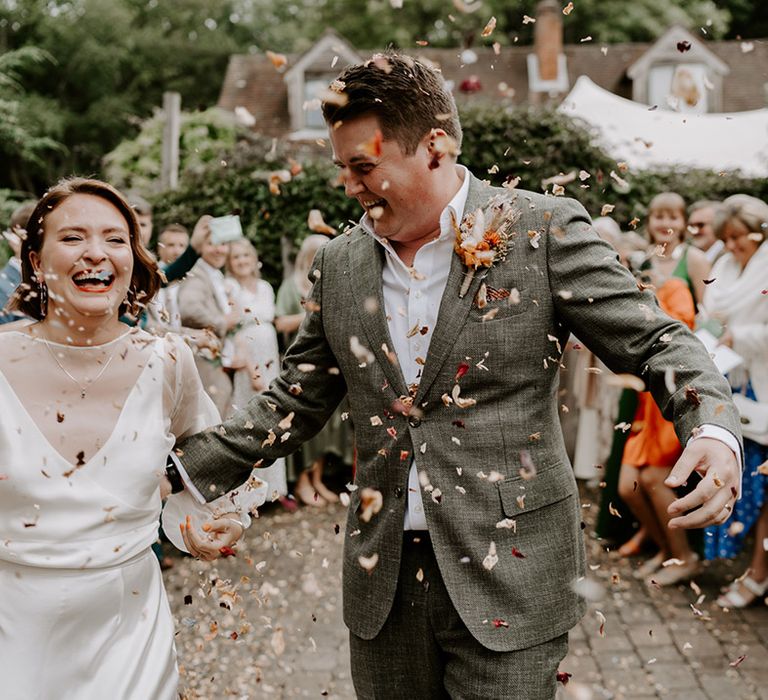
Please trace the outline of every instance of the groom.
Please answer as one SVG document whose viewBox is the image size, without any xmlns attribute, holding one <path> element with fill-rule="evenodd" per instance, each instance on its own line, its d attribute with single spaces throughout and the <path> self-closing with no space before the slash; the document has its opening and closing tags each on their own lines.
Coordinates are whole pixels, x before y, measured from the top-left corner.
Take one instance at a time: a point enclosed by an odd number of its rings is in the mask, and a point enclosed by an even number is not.
<svg viewBox="0 0 768 700">
<path fill-rule="evenodd" d="M 727 520 L 738 484 L 739 425 L 728 388 L 698 341 L 679 323 L 662 314 L 650 292 L 642 292 L 591 227 L 588 215 L 576 201 L 529 192 L 491 188 L 455 162 L 462 134 L 454 101 L 437 71 L 408 57 L 387 54 L 346 70 L 332 86 L 323 110 L 347 195 L 358 200 L 364 211 L 360 224 L 319 250 L 311 275 L 314 285 L 301 329 L 273 386 L 222 426 L 184 441 L 177 450 L 186 476 L 209 499 L 243 482 L 253 468 L 292 452 L 321 428 L 343 397 L 348 394 L 357 450 L 357 470 L 346 529 L 343 587 L 345 621 L 350 630 L 353 680 L 360 698 L 553 698 L 558 664 L 567 651 L 567 634 L 586 609 L 576 584 L 586 574 L 579 499 L 559 428 L 557 396 L 561 350 L 571 330 L 614 370 L 643 377 L 686 449 L 671 478 L 682 484 L 695 467 L 705 478 L 677 509 L 676 526 L 691 527 Z M 457 225 L 465 238 L 472 230 L 462 217 L 485 208 L 477 231 L 485 242 L 454 252 Z M 513 202 L 497 216 L 496 229 L 509 235 L 503 260 L 504 236 L 494 235 L 489 200 L 499 193 Z M 468 273 L 473 256 L 488 263 Z"/>
</svg>

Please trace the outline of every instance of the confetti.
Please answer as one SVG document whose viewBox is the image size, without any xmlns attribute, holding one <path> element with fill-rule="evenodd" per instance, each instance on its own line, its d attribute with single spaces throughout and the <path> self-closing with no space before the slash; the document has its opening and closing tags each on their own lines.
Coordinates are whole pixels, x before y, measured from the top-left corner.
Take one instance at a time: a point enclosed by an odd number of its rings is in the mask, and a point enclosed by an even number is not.
<svg viewBox="0 0 768 700">
<path fill-rule="evenodd" d="M 492 16 L 489 20 L 484 28 L 481 33 L 481 35 L 484 39 L 492 34 L 496 27 L 497 21 L 495 16 Z"/>
<path fill-rule="evenodd" d="M 488 553 L 484 559 L 482 563 L 483 567 L 487 570 L 490 571 L 495 567 L 499 560 L 496 549 L 495 543 L 491 540 Z"/>
</svg>

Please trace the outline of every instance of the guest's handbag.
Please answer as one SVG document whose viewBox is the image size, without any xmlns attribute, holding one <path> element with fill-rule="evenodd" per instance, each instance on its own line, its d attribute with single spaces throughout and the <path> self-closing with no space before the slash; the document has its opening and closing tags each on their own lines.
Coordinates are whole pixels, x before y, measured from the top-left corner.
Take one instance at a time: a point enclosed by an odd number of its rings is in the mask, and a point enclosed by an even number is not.
<svg viewBox="0 0 768 700">
<path fill-rule="evenodd" d="M 733 394 L 733 400 L 741 417 L 742 436 L 763 445 L 768 445 L 768 403 L 755 401 L 740 394 Z"/>
</svg>

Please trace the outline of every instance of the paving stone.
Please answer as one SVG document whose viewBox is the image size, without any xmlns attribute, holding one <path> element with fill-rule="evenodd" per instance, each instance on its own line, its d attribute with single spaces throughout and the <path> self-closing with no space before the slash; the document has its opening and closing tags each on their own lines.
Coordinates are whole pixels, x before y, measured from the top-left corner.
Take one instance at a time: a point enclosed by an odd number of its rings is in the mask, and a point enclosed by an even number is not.
<svg viewBox="0 0 768 700">
<path fill-rule="evenodd" d="M 688 666 L 674 665 L 659 665 L 655 664 L 646 668 L 651 674 L 653 682 L 658 686 L 667 690 L 672 690 L 681 691 L 689 689 L 696 689 L 699 687 L 695 673 Z"/>
<path fill-rule="evenodd" d="M 628 651 L 626 652 L 618 652 L 614 654 L 607 654 L 595 655 L 594 658 L 600 670 L 605 672 L 623 669 L 639 669 L 645 667 L 645 660 L 634 651 Z"/>
<path fill-rule="evenodd" d="M 590 638 L 589 643 L 591 649 L 594 654 L 612 653 L 618 651 L 628 651 L 633 649 L 632 644 L 628 636 L 622 630 L 619 629 L 615 630 L 607 631 L 605 636 L 601 637 L 597 634 Z"/>
<path fill-rule="evenodd" d="M 334 535 L 334 524 L 343 523 L 345 512 L 340 506 L 324 509 L 302 509 L 290 515 L 274 508 L 255 521 L 239 556 L 208 565 L 188 558 L 176 558 L 176 567 L 164 573 L 172 610 L 177 622 L 176 642 L 183 671 L 181 686 L 190 700 L 277 700 L 299 698 L 355 700 L 349 665 L 348 635 L 341 616 L 341 561 L 343 537 Z M 708 619 L 695 615 L 690 606 L 699 595 L 688 586 L 654 591 L 631 578 L 632 565 L 606 554 L 598 544 L 589 542 L 590 562 L 601 566 L 591 574 L 606 587 L 606 595 L 571 633 L 569 653 L 560 668 L 573 674 L 569 694 L 560 693 L 564 700 L 641 700 L 648 697 L 669 700 L 768 700 L 768 606 L 725 612 L 713 605 L 722 583 L 744 571 L 746 561 L 719 562 L 708 567 L 697 582 L 706 598 L 697 606 Z M 231 612 L 223 611 L 210 591 L 214 579 L 238 582 L 241 601 Z M 275 654 L 275 632 L 280 627 L 285 645 L 281 654 Z M 605 637 L 600 637 L 596 608 L 606 616 Z M 247 621 L 251 626 L 234 641 L 229 635 Z M 728 665 L 742 653 L 748 656 L 736 670 Z M 211 622 L 218 623 L 218 635 L 208 640 Z M 184 605 L 185 595 L 193 595 L 193 605 Z M 613 585 L 610 575 L 618 572 L 620 581 Z"/>
<path fill-rule="evenodd" d="M 708 696 L 701 690 L 697 688 L 690 688 L 682 691 L 676 690 L 668 691 L 659 691 L 658 696 L 667 700 L 709 700 Z"/>
<path fill-rule="evenodd" d="M 598 668 L 595 657 L 589 656 L 581 656 L 567 655 L 560 664 L 559 669 L 570 674 L 580 682 L 595 682 L 601 679 L 601 674 Z"/>
<path fill-rule="evenodd" d="M 633 643 L 637 647 L 655 647 L 668 646 L 673 644 L 673 640 L 669 630 L 660 622 L 653 625 L 639 625 L 635 624 L 627 629 L 627 633 Z"/>
<path fill-rule="evenodd" d="M 730 677 L 724 674 L 719 676 L 709 675 L 700 675 L 698 680 L 705 693 L 710 700 L 744 700 L 754 695 L 749 686 L 738 677 Z"/>
<path fill-rule="evenodd" d="M 617 697 L 629 698 L 655 696 L 656 692 L 648 674 L 643 669 L 629 669 L 624 671 L 612 672 L 603 674 L 603 679 L 605 687 L 615 693 Z"/>
<path fill-rule="evenodd" d="M 648 604 L 638 603 L 637 604 L 627 605 L 619 609 L 619 614 L 624 622 L 631 625 L 639 622 L 644 624 L 653 625 L 659 623 L 662 619 L 654 606 Z"/>
</svg>

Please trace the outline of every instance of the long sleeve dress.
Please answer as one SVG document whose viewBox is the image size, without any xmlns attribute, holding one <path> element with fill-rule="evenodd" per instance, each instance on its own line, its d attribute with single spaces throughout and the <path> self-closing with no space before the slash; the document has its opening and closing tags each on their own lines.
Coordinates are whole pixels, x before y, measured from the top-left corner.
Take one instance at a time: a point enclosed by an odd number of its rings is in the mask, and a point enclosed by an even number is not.
<svg viewBox="0 0 768 700">
<path fill-rule="evenodd" d="M 256 291 L 252 291 L 238 284 L 234 279 L 227 278 L 229 295 L 242 312 L 242 326 L 234 338 L 235 354 L 243 354 L 251 366 L 257 367 L 266 388 L 279 375 L 280 363 L 277 334 L 274 326 L 275 310 L 275 294 L 271 285 L 265 280 L 259 279 L 256 285 Z M 248 366 L 235 370 L 233 379 L 232 408 L 236 410 L 244 407 L 257 392 L 253 387 Z M 262 469 L 260 474 L 269 484 L 270 489 L 269 498 L 273 500 L 288 493 L 285 459 L 280 458 L 267 468 Z"/>
<path fill-rule="evenodd" d="M 167 456 L 177 440 L 218 422 L 217 411 L 203 390 L 191 351 L 178 338 L 157 338 L 136 329 L 103 346 L 79 348 L 48 343 L 17 330 L 0 334 L 0 519 L 0 675 L 3 700 L 108 698 L 116 700 L 171 700 L 177 697 L 174 627 L 157 560 L 149 547 L 156 539 L 161 508 L 159 486 Z M 112 366 L 134 362 L 131 379 L 115 385 L 107 372 L 79 391 L 54 366 L 74 357 L 76 352 L 101 353 Z M 248 510 L 263 502 L 266 487 L 253 478 L 239 492 L 236 508 Z M 169 497 L 169 511 L 180 517 L 196 508 L 191 497 L 185 493 Z M 169 522 L 167 512 L 164 521 L 169 532 L 179 532 L 178 522 Z M 201 506 L 192 511 L 198 519 L 211 514 Z M 232 511 L 234 505 L 228 500 L 212 507 Z"/>
</svg>

